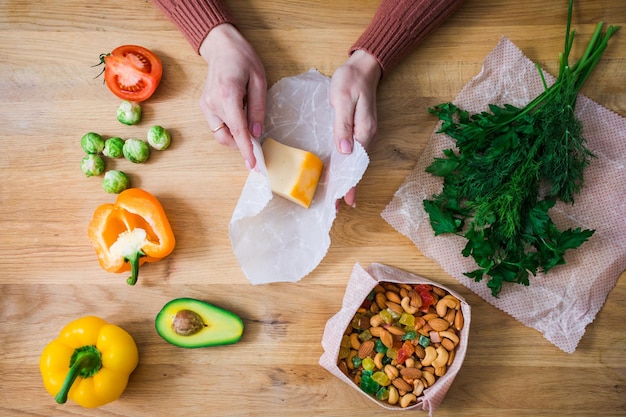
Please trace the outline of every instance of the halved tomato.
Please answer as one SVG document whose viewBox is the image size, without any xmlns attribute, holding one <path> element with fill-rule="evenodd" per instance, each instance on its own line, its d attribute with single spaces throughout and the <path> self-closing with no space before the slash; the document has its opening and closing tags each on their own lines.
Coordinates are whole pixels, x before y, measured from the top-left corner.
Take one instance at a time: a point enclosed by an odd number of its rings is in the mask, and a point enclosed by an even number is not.
<svg viewBox="0 0 626 417">
<path fill-rule="evenodd" d="M 133 45 L 124 45 L 116 48 L 109 54 L 104 56 L 105 68 L 104 72 L 105 82 L 112 93 L 124 100 L 139 102 L 145 101 L 154 93 L 160 82 L 162 74 L 162 64 L 159 58 L 152 52 L 144 47 Z"/>
</svg>

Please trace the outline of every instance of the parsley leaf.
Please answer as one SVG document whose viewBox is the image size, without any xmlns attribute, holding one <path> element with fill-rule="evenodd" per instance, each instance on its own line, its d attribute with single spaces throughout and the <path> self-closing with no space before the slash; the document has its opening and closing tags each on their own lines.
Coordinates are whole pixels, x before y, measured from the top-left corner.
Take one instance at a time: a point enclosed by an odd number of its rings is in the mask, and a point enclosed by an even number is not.
<svg viewBox="0 0 626 417">
<path fill-rule="evenodd" d="M 570 0 L 564 51 L 561 55 L 559 73 L 556 82 L 524 107 L 490 104 L 487 111 L 471 114 L 452 103 L 443 103 L 428 110 L 442 122 L 439 131 L 455 139 L 457 149 L 447 149 L 427 167 L 426 171 L 443 179 L 443 191 L 422 202 L 435 235 L 450 233 L 463 236 L 467 241 L 461 255 L 473 258 L 478 268 L 464 274 L 477 282 L 485 280 L 493 296 L 498 296 L 505 282 L 529 286 L 531 276 L 565 263 L 565 252 L 579 247 L 593 235 L 594 231 L 579 228 L 560 231 L 548 214 L 558 200 L 572 204 L 584 181 L 583 172 L 594 156 L 587 148 L 581 123 L 576 117 L 574 110 L 578 93 L 600 58 L 618 27 L 611 26 L 604 32 L 603 22 L 599 23 L 580 60 L 571 66 L 568 61 L 575 33 L 570 30 L 573 4 Z"/>
</svg>

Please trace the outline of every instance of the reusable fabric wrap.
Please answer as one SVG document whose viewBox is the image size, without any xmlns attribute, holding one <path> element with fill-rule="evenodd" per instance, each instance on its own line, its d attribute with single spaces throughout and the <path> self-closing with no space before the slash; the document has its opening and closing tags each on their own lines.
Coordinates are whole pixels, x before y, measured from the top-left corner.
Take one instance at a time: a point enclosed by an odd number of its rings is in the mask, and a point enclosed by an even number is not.
<svg viewBox="0 0 626 417">
<path fill-rule="evenodd" d="M 473 260 L 462 256 L 461 252 L 466 242 L 463 237 L 443 235 L 435 237 L 422 201 L 441 191 L 442 179 L 426 172 L 425 168 L 446 149 L 454 149 L 454 140 L 438 132 L 438 125 L 416 166 L 396 192 L 392 200 L 382 213 L 382 217 L 397 230 L 408 237 L 424 255 L 437 261 L 444 270 L 485 300 L 513 317 L 525 325 L 541 332 L 547 340 L 566 352 L 574 352 L 585 331 L 587 325 L 592 322 L 626 266 L 626 217 L 623 212 L 626 205 L 626 119 L 584 96 L 579 94 L 576 110 L 577 117 L 582 121 L 588 147 L 595 156 L 585 171 L 585 184 L 572 205 L 559 202 L 549 213 L 559 229 L 574 228 L 595 229 L 594 235 L 578 249 L 568 251 L 565 256 L 566 264 L 554 268 L 548 273 L 531 277 L 529 287 L 514 284 L 504 285 L 498 298 L 493 297 L 484 282 L 475 282 L 463 274 L 477 268 Z M 510 104 L 521 108 L 544 90 L 540 75 L 534 63 L 507 38 L 503 37 L 496 47 L 486 58 L 481 72 L 464 87 L 453 103 L 471 113 L 486 111 L 488 104 Z M 553 83 L 555 78 L 546 73 L 546 82 Z"/>
<path fill-rule="evenodd" d="M 440 405 L 453 382 L 461 367 L 468 347 L 468 342 L 471 320 L 471 308 L 459 294 L 450 289 L 430 280 L 390 266 L 376 263 L 371 264 L 366 270 L 358 262 L 354 267 L 344 295 L 341 310 L 329 319 L 326 324 L 322 340 L 324 351 L 318 363 L 339 379 L 345 382 L 382 407 L 393 410 L 428 410 L 431 417 L 436 409 Z M 410 284 L 428 284 L 442 288 L 461 301 L 461 308 L 464 318 L 464 325 L 459 334 L 460 341 L 455 353 L 455 358 L 445 374 L 441 377 L 430 387 L 426 388 L 415 404 L 402 409 L 377 400 L 365 392 L 340 370 L 337 364 L 342 337 L 346 329 L 363 301 L 379 282 L 388 282 Z"/>
</svg>

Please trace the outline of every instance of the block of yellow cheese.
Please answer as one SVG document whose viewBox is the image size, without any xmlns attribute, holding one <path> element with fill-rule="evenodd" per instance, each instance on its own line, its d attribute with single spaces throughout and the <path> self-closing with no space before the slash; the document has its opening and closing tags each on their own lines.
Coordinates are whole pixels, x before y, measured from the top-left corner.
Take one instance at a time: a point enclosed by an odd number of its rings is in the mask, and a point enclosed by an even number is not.
<svg viewBox="0 0 626 417">
<path fill-rule="evenodd" d="M 310 152 L 306 151 L 283 144 L 271 138 L 266 138 L 262 145 L 263 152 L 272 191 L 278 195 L 300 205 L 305 208 L 309 207 L 314 196 L 320 179 L 323 167 L 323 162 L 318 156 Z"/>
</svg>

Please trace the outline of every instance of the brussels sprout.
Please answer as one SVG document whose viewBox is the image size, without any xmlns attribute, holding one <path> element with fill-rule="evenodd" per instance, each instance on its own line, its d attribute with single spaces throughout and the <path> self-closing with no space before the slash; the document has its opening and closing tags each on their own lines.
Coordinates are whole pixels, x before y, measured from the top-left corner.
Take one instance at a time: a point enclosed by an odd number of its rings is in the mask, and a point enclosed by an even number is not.
<svg viewBox="0 0 626 417">
<path fill-rule="evenodd" d="M 101 175 L 104 171 L 105 167 L 105 163 L 102 157 L 98 155 L 94 154 L 88 154 L 81 160 L 81 169 L 86 176 L 88 177 Z"/>
<path fill-rule="evenodd" d="M 129 179 L 125 173 L 121 171 L 117 170 L 110 170 L 105 173 L 102 183 L 102 188 L 108 193 L 112 193 L 117 194 L 123 191 L 128 188 L 130 183 Z"/>
<path fill-rule="evenodd" d="M 170 144 L 171 138 L 169 132 L 161 126 L 155 125 L 150 128 L 147 133 L 147 141 L 154 149 L 159 150 L 165 150 Z"/>
<path fill-rule="evenodd" d="M 119 158 L 123 156 L 123 152 L 122 150 L 125 142 L 122 138 L 118 137 L 114 137 L 106 140 L 104 148 L 102 152 L 104 156 L 112 158 Z"/>
<path fill-rule="evenodd" d="M 124 124 L 129 125 L 133 125 L 138 123 L 141 119 L 142 111 L 141 106 L 137 103 L 124 100 L 120 105 L 117 110 L 117 117 L 118 121 Z"/>
<path fill-rule="evenodd" d="M 130 161 L 134 163 L 140 163 L 144 162 L 148 159 L 150 151 L 147 143 L 141 140 L 137 139 L 127 139 L 123 146 L 123 155 Z"/>
<path fill-rule="evenodd" d="M 98 154 L 102 152 L 104 148 L 105 142 L 103 138 L 98 133 L 90 132 L 82 136 L 81 141 L 81 145 L 84 151 L 89 154 Z"/>
</svg>

